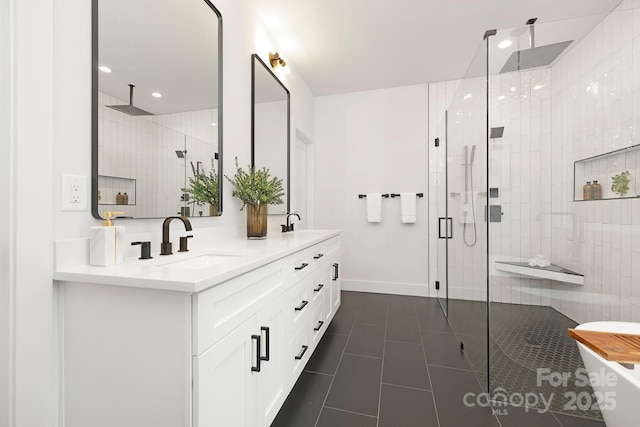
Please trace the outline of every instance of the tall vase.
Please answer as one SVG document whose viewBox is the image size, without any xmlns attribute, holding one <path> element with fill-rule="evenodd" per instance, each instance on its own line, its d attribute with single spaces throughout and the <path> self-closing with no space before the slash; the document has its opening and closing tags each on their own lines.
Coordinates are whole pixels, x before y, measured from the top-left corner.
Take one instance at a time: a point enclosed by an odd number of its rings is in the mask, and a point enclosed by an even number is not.
<svg viewBox="0 0 640 427">
<path fill-rule="evenodd" d="M 247 212 L 247 235 L 248 239 L 265 239 L 267 234 L 267 205 L 263 204 L 251 204 L 246 206 Z"/>
<path fill-rule="evenodd" d="M 218 208 L 217 204 L 210 204 L 209 207 L 209 215 L 213 217 L 214 216 L 218 216 Z"/>
</svg>

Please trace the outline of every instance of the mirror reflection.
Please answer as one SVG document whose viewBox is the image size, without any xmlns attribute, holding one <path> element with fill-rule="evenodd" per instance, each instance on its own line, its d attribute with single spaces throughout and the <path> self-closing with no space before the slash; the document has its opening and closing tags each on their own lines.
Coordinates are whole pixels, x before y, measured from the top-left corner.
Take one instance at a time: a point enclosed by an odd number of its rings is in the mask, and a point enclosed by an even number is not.
<svg viewBox="0 0 640 427">
<path fill-rule="evenodd" d="M 222 212 L 222 175 L 221 48 L 221 15 L 208 0 L 181 1 L 170 0 L 159 3 L 148 0 L 93 0 L 93 134 L 92 213 L 99 219 L 103 211 L 121 211 L 128 218 L 161 218 L 178 214 L 189 216 L 217 216 Z"/>
<path fill-rule="evenodd" d="M 281 205 L 269 205 L 268 214 L 283 214 L 289 212 L 290 200 L 290 155 L 289 151 L 290 129 L 290 95 L 288 90 L 262 60 L 255 53 L 252 57 L 252 166 L 259 168 L 267 167 L 273 176 L 283 179 L 283 186 L 286 192 Z"/>
</svg>

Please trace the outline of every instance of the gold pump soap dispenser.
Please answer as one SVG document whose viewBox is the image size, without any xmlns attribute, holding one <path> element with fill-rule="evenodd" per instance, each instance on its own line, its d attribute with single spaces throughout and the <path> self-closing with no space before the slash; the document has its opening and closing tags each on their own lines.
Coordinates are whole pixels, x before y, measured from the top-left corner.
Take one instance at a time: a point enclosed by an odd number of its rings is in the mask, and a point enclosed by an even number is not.
<svg viewBox="0 0 640 427">
<path fill-rule="evenodd" d="M 101 226 L 90 227 L 90 264 L 94 266 L 112 266 L 124 262 L 125 248 L 125 227 L 121 226 L 116 226 L 112 218 L 116 215 L 124 214 L 124 212 L 115 212 L 107 211 L 103 213 L 105 219 Z"/>
</svg>

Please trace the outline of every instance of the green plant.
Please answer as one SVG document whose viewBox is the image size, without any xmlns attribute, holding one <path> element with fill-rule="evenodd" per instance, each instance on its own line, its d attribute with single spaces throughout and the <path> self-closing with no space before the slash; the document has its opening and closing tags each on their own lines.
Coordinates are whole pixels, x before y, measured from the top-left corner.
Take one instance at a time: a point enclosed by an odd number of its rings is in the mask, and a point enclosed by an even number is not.
<svg viewBox="0 0 640 427">
<path fill-rule="evenodd" d="M 207 173 L 201 173 L 197 174 L 193 177 L 189 177 L 189 187 L 187 190 L 195 202 L 202 204 L 218 205 L 218 177 L 215 168 L 214 160 L 212 158 L 211 163 L 211 170 Z"/>
<path fill-rule="evenodd" d="M 281 204 L 284 191 L 282 184 L 283 180 L 276 177 L 272 177 L 269 171 L 266 167 L 259 169 L 249 166 L 247 171 L 239 166 L 237 156 L 235 159 L 236 168 L 236 172 L 233 178 L 225 177 L 235 188 L 232 193 L 233 196 L 239 198 L 243 203 L 242 210 L 245 205 L 264 204 Z"/>
<path fill-rule="evenodd" d="M 621 196 L 623 196 L 628 192 L 629 188 L 630 178 L 630 173 L 627 171 L 618 174 L 612 177 L 613 182 L 612 183 L 611 188 L 613 192 Z"/>
</svg>

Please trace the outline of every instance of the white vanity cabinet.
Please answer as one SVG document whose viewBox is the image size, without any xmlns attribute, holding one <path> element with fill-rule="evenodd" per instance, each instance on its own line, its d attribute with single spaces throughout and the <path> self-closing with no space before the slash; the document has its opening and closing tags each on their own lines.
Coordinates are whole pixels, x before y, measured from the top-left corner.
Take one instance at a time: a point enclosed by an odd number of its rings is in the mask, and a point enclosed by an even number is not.
<svg viewBox="0 0 640 427">
<path fill-rule="evenodd" d="M 241 270 L 239 274 L 230 274 L 218 283 L 190 292 L 168 289 L 146 289 L 123 285 L 75 282 L 68 279 L 58 283 L 61 416 L 63 427 L 137 427 L 143 425 L 158 427 L 265 427 L 271 424 L 339 307 L 340 281 L 334 279 L 339 261 L 339 235 L 333 233 L 315 239 L 298 250 L 292 249 L 294 237 L 282 237 L 287 249 L 282 256 L 271 256 L 254 268 Z"/>
</svg>

